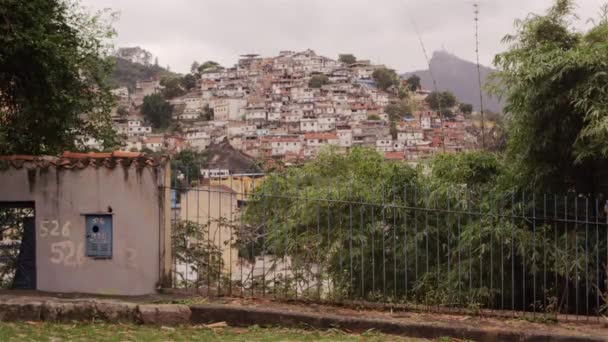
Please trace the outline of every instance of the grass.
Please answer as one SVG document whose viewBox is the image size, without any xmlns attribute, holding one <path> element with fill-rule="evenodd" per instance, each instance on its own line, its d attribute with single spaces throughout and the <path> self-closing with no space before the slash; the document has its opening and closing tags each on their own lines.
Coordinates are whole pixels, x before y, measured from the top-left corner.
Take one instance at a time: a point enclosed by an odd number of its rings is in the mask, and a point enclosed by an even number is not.
<svg viewBox="0 0 608 342">
<path fill-rule="evenodd" d="M 427 340 L 410 339 L 370 332 L 356 335 L 337 330 L 326 331 L 276 328 L 263 328 L 256 326 L 245 328 L 235 328 L 231 327 L 212 329 L 202 326 L 159 327 L 124 324 L 87 323 L 61 324 L 34 322 L 27 322 L 25 323 L 0 323 L 0 341 L 120 341 L 143 341 L 147 342 L 162 341 L 255 341 L 390 341 L 419 342 Z"/>
</svg>

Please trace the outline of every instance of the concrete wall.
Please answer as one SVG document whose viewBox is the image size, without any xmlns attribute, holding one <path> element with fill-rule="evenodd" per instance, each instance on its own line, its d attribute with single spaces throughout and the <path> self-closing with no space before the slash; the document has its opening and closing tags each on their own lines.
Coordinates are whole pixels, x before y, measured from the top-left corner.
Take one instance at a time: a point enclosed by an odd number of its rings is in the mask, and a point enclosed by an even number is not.
<svg viewBox="0 0 608 342">
<path fill-rule="evenodd" d="M 224 265 L 224 272 L 228 273 L 231 270 L 236 270 L 235 266 L 238 260 L 238 250 L 232 246 L 231 235 L 236 239 L 237 232 L 232 229 L 230 225 L 239 224 L 240 220 L 240 212 L 237 207 L 238 203 L 237 194 L 231 189 L 225 186 L 220 186 L 213 185 L 209 186 L 202 186 L 188 191 L 181 196 L 181 220 L 186 220 L 203 225 L 206 230 L 206 235 L 211 243 L 218 247 L 221 252 Z"/>
<path fill-rule="evenodd" d="M 0 201 L 35 201 L 37 288 L 44 291 L 131 295 L 154 293 L 162 274 L 166 274 L 167 263 L 164 259 L 171 251 L 166 251 L 168 234 L 165 228 L 166 216 L 162 213 L 167 202 L 164 189 L 158 187 L 168 178 L 164 168 L 145 167 L 137 170 L 134 162 L 129 168 L 118 165 L 114 168 L 88 166 L 82 169 L 57 169 L 54 165 L 47 168 L 19 169 L 11 167 L 0 172 Z M 111 259 L 93 259 L 85 256 L 85 213 L 108 212 L 110 206 L 113 214 L 113 255 Z"/>
</svg>

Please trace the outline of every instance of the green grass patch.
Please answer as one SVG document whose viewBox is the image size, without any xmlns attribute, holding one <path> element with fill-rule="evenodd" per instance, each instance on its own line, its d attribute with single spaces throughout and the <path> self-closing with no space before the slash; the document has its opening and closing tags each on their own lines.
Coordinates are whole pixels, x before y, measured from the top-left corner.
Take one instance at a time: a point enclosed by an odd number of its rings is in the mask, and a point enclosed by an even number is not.
<svg viewBox="0 0 608 342">
<path fill-rule="evenodd" d="M 372 331 L 357 335 L 334 329 L 326 331 L 314 330 L 252 327 L 248 328 L 236 328 L 230 327 L 214 329 L 202 326 L 159 327 L 124 324 L 88 323 L 62 324 L 35 322 L 25 323 L 0 323 L 0 341 L 122 341 L 143 341 L 147 342 L 162 341 L 243 341 L 251 342 L 256 341 L 389 341 L 421 342 L 426 340 L 401 338 L 396 336 L 380 334 Z"/>
</svg>

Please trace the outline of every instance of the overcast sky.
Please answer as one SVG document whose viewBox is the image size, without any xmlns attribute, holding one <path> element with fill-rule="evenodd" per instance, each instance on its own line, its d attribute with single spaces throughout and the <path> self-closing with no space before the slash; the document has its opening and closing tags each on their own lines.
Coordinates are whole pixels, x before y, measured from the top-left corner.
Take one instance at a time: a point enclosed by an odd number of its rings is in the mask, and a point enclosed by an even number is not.
<svg viewBox="0 0 608 342">
<path fill-rule="evenodd" d="M 370 59 L 374 62 L 385 64 L 402 72 L 425 68 L 426 62 L 416 35 L 416 25 L 430 54 L 435 50 L 444 49 L 465 59 L 475 60 L 473 2 L 468 0 L 170 0 L 83 0 L 84 4 L 92 9 L 110 8 L 121 15 L 115 25 L 118 34 L 115 44 L 119 46 L 140 46 L 157 56 L 161 65 L 169 65 L 173 71 L 187 72 L 193 61 L 215 60 L 226 66 L 233 65 L 240 54 L 255 53 L 265 56 L 274 56 L 281 50 L 303 50 L 309 48 L 327 57 L 336 58 L 339 53 L 352 53 L 361 59 Z M 553 0 L 480 0 L 480 56 L 482 64 L 490 65 L 494 55 L 506 48 L 499 42 L 505 34 L 513 31 L 513 21 L 531 12 L 543 13 Z M 607 0 L 578 0 L 577 10 L 582 26 L 590 17 L 596 17 L 600 4 Z"/>
</svg>

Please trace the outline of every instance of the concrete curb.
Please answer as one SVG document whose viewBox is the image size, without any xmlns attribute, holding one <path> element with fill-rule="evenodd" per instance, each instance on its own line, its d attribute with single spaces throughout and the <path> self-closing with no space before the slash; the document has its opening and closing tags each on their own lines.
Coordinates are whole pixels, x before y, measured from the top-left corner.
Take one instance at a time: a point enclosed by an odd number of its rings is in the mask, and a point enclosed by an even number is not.
<svg viewBox="0 0 608 342">
<path fill-rule="evenodd" d="M 241 306 L 217 304 L 186 305 L 172 304 L 138 304 L 120 301 L 89 299 L 56 299 L 24 297 L 14 297 L 0 300 L 0 321 L 34 321 L 63 322 L 99 320 L 109 322 L 127 322 L 139 324 L 164 325 L 195 324 L 205 324 L 215 322 L 225 322 L 232 326 L 248 326 L 252 325 L 326 329 L 337 328 L 354 332 L 377 331 L 384 333 L 410 337 L 435 338 L 446 336 L 477 341 L 516 341 L 535 342 L 564 341 L 585 342 L 608 341 L 608 338 L 564 332 L 551 332 L 550 328 L 533 332 L 520 332 L 506 328 L 474 326 L 470 324 L 455 322 L 426 322 L 404 318 L 395 319 L 387 318 L 352 317 L 328 313 L 322 313 L 248 306 Z"/>
<path fill-rule="evenodd" d="M 321 329 L 339 328 L 355 332 L 364 332 L 371 329 L 384 333 L 410 337 L 427 338 L 433 339 L 445 336 L 462 339 L 470 339 L 475 341 L 502 342 L 518 341 L 527 342 L 547 342 L 551 341 L 562 342 L 586 342 L 607 341 L 607 339 L 589 336 L 553 334 L 549 333 L 528 333 L 524 334 L 506 330 L 475 328 L 462 324 L 427 323 L 408 321 L 408 322 L 385 319 L 377 319 L 361 317 L 348 317 L 331 314 L 324 314 L 262 308 L 209 304 L 189 306 L 192 312 L 191 323 L 200 324 L 223 321 L 233 326 L 247 326 L 254 325 L 267 326 L 300 327 L 306 326 Z"/>
</svg>

